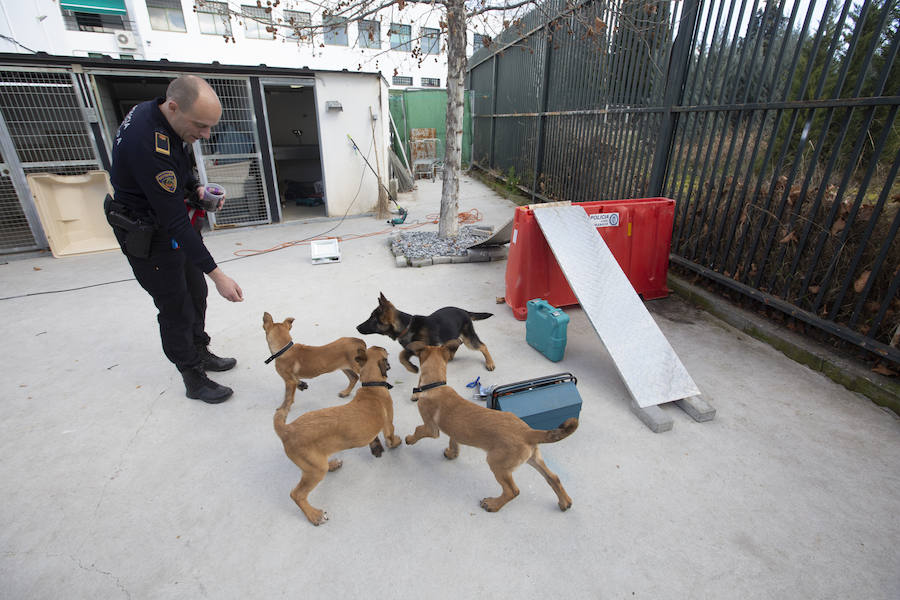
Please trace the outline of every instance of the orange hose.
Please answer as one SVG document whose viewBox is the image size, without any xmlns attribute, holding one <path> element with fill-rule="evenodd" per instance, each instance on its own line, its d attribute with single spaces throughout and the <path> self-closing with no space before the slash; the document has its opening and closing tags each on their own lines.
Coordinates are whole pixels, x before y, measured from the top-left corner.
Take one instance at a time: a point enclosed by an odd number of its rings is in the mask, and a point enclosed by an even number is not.
<svg viewBox="0 0 900 600">
<path fill-rule="evenodd" d="M 337 239 L 342 242 L 376 236 L 398 230 L 408 230 L 431 224 L 439 223 L 439 214 L 428 214 L 425 222 L 395 226 L 367 234 L 348 234 L 341 236 L 319 236 L 308 239 L 284 242 L 275 246 L 263 250 L 247 249 L 236 250 L 233 254 L 240 257 L 251 256 L 272 252 L 295 246 L 307 245 L 311 241 L 330 239 Z M 475 208 L 468 211 L 458 212 L 459 224 L 469 224 L 478 222 L 482 220 L 482 214 Z"/>
</svg>

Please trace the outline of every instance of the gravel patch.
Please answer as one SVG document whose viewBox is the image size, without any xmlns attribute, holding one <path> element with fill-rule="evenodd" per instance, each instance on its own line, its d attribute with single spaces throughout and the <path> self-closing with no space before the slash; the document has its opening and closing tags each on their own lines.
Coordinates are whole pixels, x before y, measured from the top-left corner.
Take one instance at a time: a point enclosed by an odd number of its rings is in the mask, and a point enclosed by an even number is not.
<svg viewBox="0 0 900 600">
<path fill-rule="evenodd" d="M 482 228 L 479 229 L 471 226 L 464 226 L 459 228 L 459 233 L 456 238 L 440 239 L 436 231 L 431 232 L 421 231 L 406 231 L 397 235 L 391 242 L 391 251 L 396 256 L 404 256 L 410 259 L 431 258 L 438 256 L 461 256 L 466 254 L 467 248 L 484 240 L 491 235 Z"/>
</svg>

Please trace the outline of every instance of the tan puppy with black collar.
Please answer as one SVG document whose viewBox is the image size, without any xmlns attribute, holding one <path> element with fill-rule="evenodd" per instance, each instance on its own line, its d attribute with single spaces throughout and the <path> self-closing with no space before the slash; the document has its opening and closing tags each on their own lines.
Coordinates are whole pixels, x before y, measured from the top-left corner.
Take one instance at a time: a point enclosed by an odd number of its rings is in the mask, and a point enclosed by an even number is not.
<svg viewBox="0 0 900 600">
<path fill-rule="evenodd" d="M 374 345 L 366 351 L 367 360 L 360 373 L 361 385 L 353 399 L 344 405 L 317 410 L 305 413 L 289 424 L 285 422 L 294 398 L 288 396 L 274 414 L 274 429 L 283 443 L 285 453 L 303 472 L 301 480 L 291 493 L 292 498 L 313 525 L 319 525 L 329 518 L 325 512 L 312 506 L 307 499 L 310 492 L 320 483 L 327 473 L 342 467 L 342 461 L 328 458 L 339 451 L 369 445 L 374 456 L 380 456 L 383 448 L 377 436 L 382 430 L 387 448 L 396 448 L 402 440 L 393 433 L 393 404 L 389 390 L 392 386 L 385 380 L 389 366 L 386 349 Z"/>
<path fill-rule="evenodd" d="M 360 369 L 366 361 L 366 343 L 359 338 L 343 337 L 323 346 L 310 346 L 293 342 L 290 333 L 295 318 L 289 317 L 280 323 L 274 322 L 272 316 L 267 312 L 263 314 L 263 327 L 271 355 L 265 362 L 275 361 L 275 369 L 285 382 L 285 400 L 293 401 L 296 388 L 303 390 L 309 386 L 301 379 L 310 379 L 333 371 L 342 370 L 349 380 L 347 387 L 338 394 L 342 398 L 349 396 L 359 378 Z"/>
<path fill-rule="evenodd" d="M 540 472 L 557 495 L 559 508 L 565 512 L 573 504 L 558 478 L 543 461 L 537 444 L 555 442 L 570 436 L 578 427 L 578 419 L 569 418 L 556 429 L 547 431 L 533 429 L 513 413 L 489 409 L 466 400 L 446 384 L 446 367 L 460 343 L 455 340 L 440 346 L 427 346 L 422 342 L 414 342 L 406 348 L 418 356 L 420 365 L 419 387 L 414 390 L 413 399 L 417 401 L 423 424 L 417 427 L 414 433 L 405 438 L 406 445 L 412 445 L 424 437 L 438 438 L 442 431 L 450 437 L 449 444 L 443 455 L 448 459 L 455 459 L 459 453 L 459 444 L 474 446 L 486 451 L 488 464 L 502 488 L 501 496 L 481 499 L 481 507 L 490 512 L 498 511 L 520 493 L 511 475 L 524 461 Z"/>
</svg>

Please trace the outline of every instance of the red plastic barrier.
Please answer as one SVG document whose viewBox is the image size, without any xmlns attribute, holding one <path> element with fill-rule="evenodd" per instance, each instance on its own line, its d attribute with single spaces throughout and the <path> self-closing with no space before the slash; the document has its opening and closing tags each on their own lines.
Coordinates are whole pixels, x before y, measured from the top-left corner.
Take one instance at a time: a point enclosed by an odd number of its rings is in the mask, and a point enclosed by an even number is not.
<svg viewBox="0 0 900 600">
<path fill-rule="evenodd" d="M 674 216 L 674 200 L 665 198 L 648 198 L 608 201 L 597 201 L 572 204 L 584 208 L 637 293 L 646 300 L 664 297 L 669 293 L 666 282 Z M 513 227 L 507 263 L 505 299 L 517 319 L 524 320 L 527 315 L 527 302 L 538 297 L 557 307 L 573 305 L 578 303 L 535 219 L 533 210 L 526 207 L 518 207 L 515 211 Z"/>
</svg>

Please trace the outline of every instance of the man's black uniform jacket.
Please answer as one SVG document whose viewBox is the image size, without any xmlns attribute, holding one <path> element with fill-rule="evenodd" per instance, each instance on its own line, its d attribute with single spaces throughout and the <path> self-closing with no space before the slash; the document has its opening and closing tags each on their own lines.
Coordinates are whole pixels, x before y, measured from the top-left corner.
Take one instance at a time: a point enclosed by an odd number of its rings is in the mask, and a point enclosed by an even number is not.
<svg viewBox="0 0 900 600">
<path fill-rule="evenodd" d="M 216 263 L 202 242 L 200 236 L 191 225 L 183 199 L 200 184 L 194 177 L 187 147 L 162 114 L 159 107 L 165 100 L 158 98 L 136 105 L 120 125 L 113 144 L 111 182 L 115 190 L 115 199 L 126 206 L 133 216 L 156 223 L 157 229 L 153 241 L 153 252 L 171 250 L 173 238 L 187 258 L 206 274 L 216 269 Z"/>
</svg>

